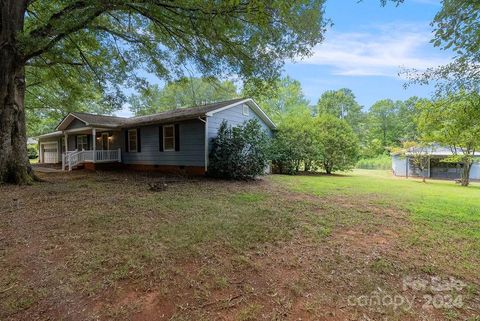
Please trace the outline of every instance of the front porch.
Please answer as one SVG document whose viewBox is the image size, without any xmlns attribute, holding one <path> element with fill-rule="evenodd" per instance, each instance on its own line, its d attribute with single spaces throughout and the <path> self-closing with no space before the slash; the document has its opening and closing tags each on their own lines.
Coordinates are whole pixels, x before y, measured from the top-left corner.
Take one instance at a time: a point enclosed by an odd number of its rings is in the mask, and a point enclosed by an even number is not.
<svg viewBox="0 0 480 321">
<path fill-rule="evenodd" d="M 121 132 L 106 128 L 92 127 L 83 127 L 74 129 L 64 130 L 62 140 L 62 152 L 61 156 L 62 170 L 66 170 L 70 171 L 74 168 L 80 165 L 100 163 L 121 162 Z"/>
<path fill-rule="evenodd" d="M 87 150 L 75 151 L 67 152 L 62 154 L 62 170 L 67 170 L 71 171 L 75 167 L 82 164 L 89 163 L 100 163 L 117 162 L 121 162 L 121 149 L 119 148 L 115 150 Z"/>
</svg>

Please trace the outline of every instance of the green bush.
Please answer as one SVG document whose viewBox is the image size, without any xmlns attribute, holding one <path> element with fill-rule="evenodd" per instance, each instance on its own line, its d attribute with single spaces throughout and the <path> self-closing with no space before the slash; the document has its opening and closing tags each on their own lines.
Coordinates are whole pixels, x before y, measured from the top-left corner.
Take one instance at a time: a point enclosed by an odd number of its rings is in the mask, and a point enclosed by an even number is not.
<svg viewBox="0 0 480 321">
<path fill-rule="evenodd" d="M 228 126 L 225 120 L 220 126 L 217 137 L 212 140 L 212 147 L 208 171 L 209 176 L 226 179 L 241 180 L 253 179 L 257 176 L 264 174 L 266 168 L 268 164 L 268 159 L 269 139 L 256 120 L 251 120 L 235 127 Z"/>
<path fill-rule="evenodd" d="M 391 169 L 392 165 L 392 161 L 390 156 L 386 155 L 380 155 L 374 158 L 368 158 L 362 159 L 357 162 L 356 168 L 363 169 L 371 169 L 386 170 Z"/>
<path fill-rule="evenodd" d="M 34 159 L 38 157 L 38 153 L 36 145 L 29 145 L 27 148 L 27 154 L 29 159 Z"/>
<path fill-rule="evenodd" d="M 278 174 L 284 174 L 293 175 L 297 173 L 299 168 L 299 158 L 295 145 L 289 144 L 288 140 L 279 131 L 278 134 L 272 142 L 270 152 L 272 160 L 272 172 Z"/>
</svg>

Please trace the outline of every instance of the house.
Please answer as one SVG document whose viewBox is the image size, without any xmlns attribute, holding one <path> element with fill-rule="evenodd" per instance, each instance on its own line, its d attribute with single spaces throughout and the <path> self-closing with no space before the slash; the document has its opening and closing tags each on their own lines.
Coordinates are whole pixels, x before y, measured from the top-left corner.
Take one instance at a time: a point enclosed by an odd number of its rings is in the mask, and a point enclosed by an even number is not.
<svg viewBox="0 0 480 321">
<path fill-rule="evenodd" d="M 224 120 L 230 125 L 235 126 L 251 119 L 257 120 L 270 137 L 276 126 L 253 99 L 242 98 L 188 108 L 177 109 L 151 115 L 128 118 L 75 112 L 69 113 L 57 127 L 56 131 L 39 137 L 39 163 L 61 163 L 64 171 L 81 166 L 89 169 L 117 166 L 146 170 L 151 169 L 168 172 L 180 172 L 192 175 L 204 175 L 208 168 L 208 155 L 211 148 L 211 141 L 217 134 L 218 128 Z"/>
<path fill-rule="evenodd" d="M 460 155 L 462 154 L 461 149 L 453 150 L 447 147 L 437 144 L 433 144 L 430 146 L 426 147 L 421 150 L 414 148 L 407 149 L 405 153 L 403 154 L 398 153 L 392 154 L 392 171 L 395 176 L 400 176 L 407 177 L 411 176 L 416 177 L 422 177 L 440 179 L 448 179 L 452 180 L 461 178 L 463 164 L 461 163 L 443 162 L 442 160 L 455 154 Z M 425 169 L 423 173 L 415 166 L 411 158 L 419 153 L 428 155 L 427 169 Z M 474 162 L 472 165 L 470 172 L 470 179 L 479 180 L 480 178 L 480 154 L 476 153 Z"/>
</svg>

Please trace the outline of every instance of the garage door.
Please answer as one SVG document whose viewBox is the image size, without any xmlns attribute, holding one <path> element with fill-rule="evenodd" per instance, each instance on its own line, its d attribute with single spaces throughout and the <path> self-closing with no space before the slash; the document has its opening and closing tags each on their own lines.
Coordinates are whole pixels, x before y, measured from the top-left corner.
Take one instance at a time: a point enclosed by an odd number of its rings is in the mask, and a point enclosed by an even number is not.
<svg viewBox="0 0 480 321">
<path fill-rule="evenodd" d="M 57 143 L 54 143 L 50 144 L 43 144 L 43 162 L 46 163 L 57 163 L 58 161 L 58 148 Z"/>
</svg>

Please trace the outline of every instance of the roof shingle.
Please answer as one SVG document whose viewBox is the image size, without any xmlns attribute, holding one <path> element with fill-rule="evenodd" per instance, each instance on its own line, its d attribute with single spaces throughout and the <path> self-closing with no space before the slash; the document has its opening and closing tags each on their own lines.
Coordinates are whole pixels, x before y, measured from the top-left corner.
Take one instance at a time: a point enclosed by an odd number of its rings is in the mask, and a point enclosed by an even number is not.
<svg viewBox="0 0 480 321">
<path fill-rule="evenodd" d="M 239 98 L 230 100 L 214 103 L 186 108 L 181 108 L 145 116 L 140 116 L 129 118 L 122 117 L 101 115 L 78 112 L 71 112 L 72 115 L 85 122 L 90 126 L 109 127 L 129 127 L 171 121 L 175 121 L 195 118 L 203 116 L 207 113 L 236 103 L 247 99 L 245 98 Z"/>
</svg>

